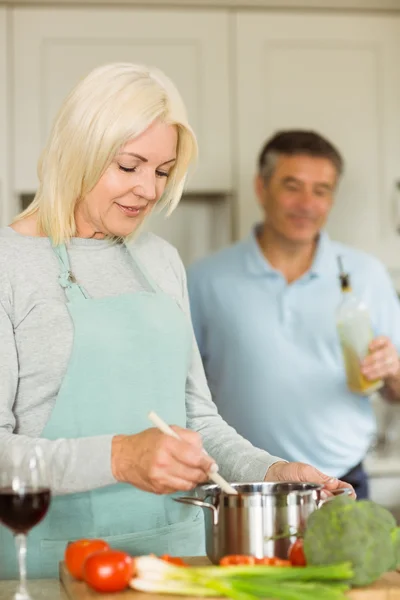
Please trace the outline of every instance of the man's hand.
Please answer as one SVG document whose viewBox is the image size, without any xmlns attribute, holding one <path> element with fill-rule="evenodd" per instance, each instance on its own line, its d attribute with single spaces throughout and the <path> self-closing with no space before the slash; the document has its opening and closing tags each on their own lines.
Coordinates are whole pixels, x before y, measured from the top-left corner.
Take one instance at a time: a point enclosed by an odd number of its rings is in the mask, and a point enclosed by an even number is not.
<svg viewBox="0 0 400 600">
<path fill-rule="evenodd" d="M 333 492 L 339 489 L 348 488 L 352 489 L 352 496 L 356 497 L 354 490 L 351 485 L 337 479 L 324 474 L 312 466 L 305 463 L 295 462 L 288 462 L 278 461 L 269 467 L 264 481 L 279 482 L 283 481 L 292 482 L 316 483 L 323 485 L 327 491 Z"/>
<path fill-rule="evenodd" d="M 384 380 L 396 378 L 400 378 L 400 362 L 397 350 L 396 348 L 389 338 L 385 336 L 379 336 L 372 341 L 369 346 L 370 354 L 362 361 L 361 368 L 363 375 L 370 381 L 382 379 Z"/>
</svg>

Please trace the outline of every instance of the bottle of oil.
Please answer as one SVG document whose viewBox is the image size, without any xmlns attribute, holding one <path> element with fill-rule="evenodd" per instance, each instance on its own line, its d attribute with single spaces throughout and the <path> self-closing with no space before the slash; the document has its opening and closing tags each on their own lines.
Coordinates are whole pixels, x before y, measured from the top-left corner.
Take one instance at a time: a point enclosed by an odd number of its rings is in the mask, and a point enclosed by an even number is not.
<svg viewBox="0 0 400 600">
<path fill-rule="evenodd" d="M 369 352 L 369 345 L 373 338 L 373 334 L 367 306 L 355 296 L 352 290 L 349 275 L 344 273 L 341 258 L 337 257 L 340 271 L 339 277 L 342 293 L 342 300 L 337 311 L 337 328 L 344 358 L 345 367 L 348 387 L 353 392 L 359 394 L 368 396 L 383 386 L 383 380 L 370 381 L 365 378 L 360 369 L 361 361 L 366 357 Z"/>
</svg>

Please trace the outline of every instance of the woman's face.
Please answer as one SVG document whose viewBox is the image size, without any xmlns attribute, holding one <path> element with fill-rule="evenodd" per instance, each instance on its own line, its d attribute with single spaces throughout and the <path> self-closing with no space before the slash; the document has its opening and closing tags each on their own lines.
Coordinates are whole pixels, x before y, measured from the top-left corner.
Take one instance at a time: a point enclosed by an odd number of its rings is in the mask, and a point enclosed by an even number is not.
<svg viewBox="0 0 400 600">
<path fill-rule="evenodd" d="M 161 197 L 166 186 L 168 176 L 175 163 L 176 157 L 178 136 L 176 127 L 157 120 L 139 136 L 125 144 L 95 186 L 78 205 L 75 214 L 78 236 L 102 238 L 107 235 L 124 237 L 135 231 Z"/>
</svg>

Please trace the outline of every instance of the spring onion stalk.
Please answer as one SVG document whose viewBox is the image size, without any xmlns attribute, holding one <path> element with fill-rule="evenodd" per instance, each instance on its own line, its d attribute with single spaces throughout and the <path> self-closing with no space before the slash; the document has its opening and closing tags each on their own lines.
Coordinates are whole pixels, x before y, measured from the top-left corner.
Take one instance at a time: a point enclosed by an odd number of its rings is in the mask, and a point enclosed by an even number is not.
<svg viewBox="0 0 400 600">
<path fill-rule="evenodd" d="M 136 576 L 130 583 L 131 587 L 141 591 L 168 594 L 210 597 L 222 596 L 237 600 L 255 600 L 268 598 L 278 600 L 343 600 L 345 591 L 349 589 L 347 582 L 353 575 L 350 563 L 326 566 L 288 567 L 261 566 L 195 567 L 181 567 L 166 562 L 154 556 L 144 556 L 135 558 Z"/>
<path fill-rule="evenodd" d="M 189 596 L 207 597 L 215 597 L 217 595 L 214 589 L 194 584 L 189 584 L 183 581 L 176 581 L 168 580 L 168 582 L 151 580 L 152 579 L 139 578 L 135 577 L 131 582 L 131 587 L 138 591 L 154 593 Z"/>
<path fill-rule="evenodd" d="M 258 598 L 278 598 L 281 600 L 308 600 L 312 598 L 320 600 L 337 600 L 345 598 L 344 593 L 350 589 L 348 585 L 338 584 L 327 584 L 304 582 L 297 583 L 291 582 L 286 582 L 278 586 L 275 581 L 261 586 L 255 586 L 252 582 L 241 583 L 233 584 L 237 590 L 244 591 L 250 593 Z"/>
<path fill-rule="evenodd" d="M 299 567 L 287 567 L 256 565 L 245 565 L 218 567 L 213 566 L 207 567 L 193 567 L 188 570 L 192 573 L 186 575 L 190 578 L 193 576 L 204 576 L 212 578 L 240 577 L 241 578 L 268 577 L 268 579 L 305 581 L 312 580 L 324 581 L 328 580 L 349 580 L 353 575 L 353 571 L 350 562 L 333 565 Z"/>
</svg>

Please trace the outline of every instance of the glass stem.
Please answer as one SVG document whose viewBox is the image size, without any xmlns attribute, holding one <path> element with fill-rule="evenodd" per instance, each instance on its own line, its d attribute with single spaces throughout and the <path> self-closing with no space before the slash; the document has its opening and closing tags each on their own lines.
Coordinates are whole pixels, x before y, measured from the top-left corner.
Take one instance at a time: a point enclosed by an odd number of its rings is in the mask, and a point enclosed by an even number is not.
<svg viewBox="0 0 400 600">
<path fill-rule="evenodd" d="M 17 594 L 17 598 L 29 598 L 27 589 L 26 564 L 27 542 L 27 538 L 25 534 L 15 534 L 15 540 L 19 569 L 19 588 Z"/>
</svg>

